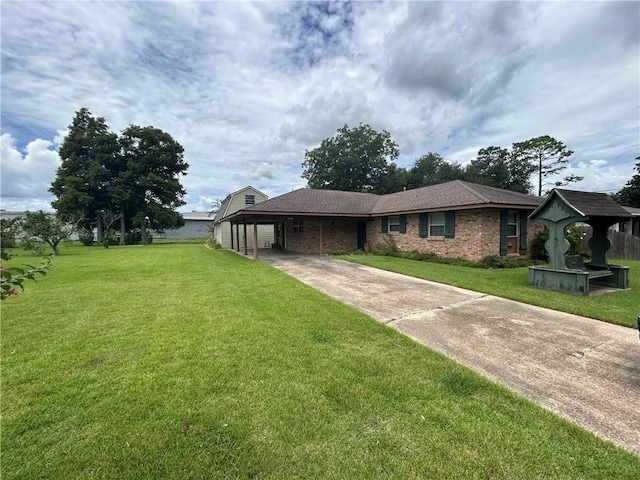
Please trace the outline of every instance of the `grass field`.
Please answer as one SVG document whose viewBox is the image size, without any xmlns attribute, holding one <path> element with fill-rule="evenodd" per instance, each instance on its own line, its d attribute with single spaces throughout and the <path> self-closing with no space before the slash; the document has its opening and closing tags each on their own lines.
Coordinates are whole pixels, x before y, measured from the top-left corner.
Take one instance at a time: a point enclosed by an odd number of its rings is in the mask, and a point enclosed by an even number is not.
<svg viewBox="0 0 640 480">
<path fill-rule="evenodd" d="M 435 479 L 618 478 L 637 479 L 640 458 L 607 443 L 381 324 L 262 263 L 248 260 L 231 252 L 206 250 L 202 245 L 161 244 L 142 247 L 65 247 L 47 277 L 28 283 L 25 292 L 1 303 L 2 389 L 2 479 L 67 478 L 127 479 L 256 478 L 264 479 L 369 478 Z M 20 256 L 9 263 L 18 264 L 29 259 Z"/>
<path fill-rule="evenodd" d="M 637 325 L 636 320 L 640 312 L 640 260 L 611 260 L 610 263 L 630 266 L 630 289 L 585 297 L 575 296 L 564 293 L 528 288 L 528 268 L 486 269 L 457 266 L 418 261 L 386 256 L 364 255 L 344 255 L 339 258 L 353 262 L 415 277 L 438 282 L 485 293 L 530 304 L 588 317 L 635 328 Z"/>
</svg>

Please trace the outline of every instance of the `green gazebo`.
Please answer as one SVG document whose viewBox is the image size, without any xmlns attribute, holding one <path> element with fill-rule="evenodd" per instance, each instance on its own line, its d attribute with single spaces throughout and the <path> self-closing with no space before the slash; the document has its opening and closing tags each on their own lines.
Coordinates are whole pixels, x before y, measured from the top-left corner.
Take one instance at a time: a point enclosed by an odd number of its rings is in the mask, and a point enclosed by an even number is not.
<svg viewBox="0 0 640 480">
<path fill-rule="evenodd" d="M 628 220 L 631 215 L 606 194 L 558 189 L 554 189 L 534 212 L 528 218 L 533 221 L 544 224 L 549 230 L 549 238 L 545 244 L 545 249 L 548 253 L 549 263 L 547 267 L 530 267 L 528 284 L 532 287 L 566 292 L 576 295 L 589 295 L 589 285 L 596 285 L 624 289 L 629 287 L 628 267 L 608 264 L 607 259 L 607 251 L 612 247 L 607 235 L 608 228 L 618 222 Z M 591 261 L 585 264 L 580 256 L 567 255 L 569 243 L 565 236 L 566 228 L 576 222 L 583 222 L 593 227 L 593 235 L 589 243 L 591 251 Z"/>
</svg>

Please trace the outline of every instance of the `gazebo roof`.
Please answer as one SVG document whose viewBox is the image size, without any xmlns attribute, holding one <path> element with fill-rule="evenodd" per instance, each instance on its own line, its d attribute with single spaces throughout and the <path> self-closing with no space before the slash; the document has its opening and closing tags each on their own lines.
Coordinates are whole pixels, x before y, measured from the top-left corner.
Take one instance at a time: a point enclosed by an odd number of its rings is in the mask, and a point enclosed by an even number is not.
<svg viewBox="0 0 640 480">
<path fill-rule="evenodd" d="M 542 203 L 529 217 L 532 221 L 540 217 L 552 204 L 559 202 L 575 213 L 576 219 L 584 221 L 591 220 L 608 220 L 611 224 L 631 218 L 631 214 L 613 200 L 609 195 L 602 193 L 587 192 L 561 189 L 555 188 Z"/>
</svg>

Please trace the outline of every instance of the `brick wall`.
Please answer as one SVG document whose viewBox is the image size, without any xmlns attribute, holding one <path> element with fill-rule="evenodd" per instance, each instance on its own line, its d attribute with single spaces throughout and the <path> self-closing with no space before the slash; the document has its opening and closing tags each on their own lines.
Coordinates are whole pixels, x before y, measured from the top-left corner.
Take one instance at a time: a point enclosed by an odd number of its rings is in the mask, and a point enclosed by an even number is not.
<svg viewBox="0 0 640 480">
<path fill-rule="evenodd" d="M 479 260 L 489 255 L 500 255 L 500 209 L 484 209 L 478 210 L 457 211 L 455 217 L 455 238 L 420 238 L 419 233 L 419 215 L 407 215 L 406 226 L 406 233 L 390 232 L 384 235 L 381 231 L 381 219 L 377 218 L 373 223 L 368 224 L 367 239 L 370 245 L 388 249 L 389 241 L 394 242 L 398 249 L 402 251 L 409 251 L 416 250 L 422 253 L 434 253 L 443 257 L 458 257 L 473 260 Z M 540 226 L 529 222 L 527 236 L 530 253 L 531 247 L 531 242 Z"/>
<path fill-rule="evenodd" d="M 293 232 L 293 222 L 289 221 L 285 223 L 286 237 L 286 249 L 292 251 L 302 253 L 312 253 L 316 254 L 320 253 L 320 227 L 322 223 L 322 253 L 326 254 L 342 250 L 353 250 L 357 248 L 357 221 L 349 219 L 336 219 L 332 220 L 303 220 L 303 230 L 301 233 Z"/>
<path fill-rule="evenodd" d="M 455 217 L 455 238 L 420 238 L 419 233 L 419 215 L 407 215 L 406 234 L 391 232 L 387 234 L 381 233 L 381 219 L 377 218 L 367 221 L 367 241 L 370 245 L 385 248 L 389 247 L 388 238 L 402 251 L 416 250 L 423 253 L 431 252 L 443 257 L 459 257 L 478 261 L 487 255 L 500 255 L 500 209 L 495 209 L 457 211 Z M 357 248 L 357 219 L 328 219 L 326 220 L 303 220 L 303 233 L 293 232 L 293 222 L 289 221 L 285 222 L 286 238 L 286 249 L 294 252 L 319 254 L 321 251 L 325 254 L 343 250 L 352 250 Z M 529 222 L 527 237 L 530 253 L 532 241 L 537 231 L 543 229 L 541 225 Z M 320 244 L 320 227 L 322 223 L 322 250 Z"/>
</svg>

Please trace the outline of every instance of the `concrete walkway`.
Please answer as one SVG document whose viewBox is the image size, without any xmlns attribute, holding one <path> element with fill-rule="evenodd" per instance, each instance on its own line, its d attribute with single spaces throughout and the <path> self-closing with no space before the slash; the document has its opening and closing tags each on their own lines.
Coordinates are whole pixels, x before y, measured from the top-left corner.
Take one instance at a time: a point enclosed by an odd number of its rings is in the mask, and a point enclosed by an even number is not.
<svg viewBox="0 0 640 480">
<path fill-rule="evenodd" d="M 640 455 L 640 341 L 636 330 L 503 299 L 484 294 L 392 273 L 327 257 L 276 253 L 260 252 L 261 259 L 284 272 L 396 329 L 423 344 L 446 355 L 573 422 L 626 449 Z"/>
</svg>

